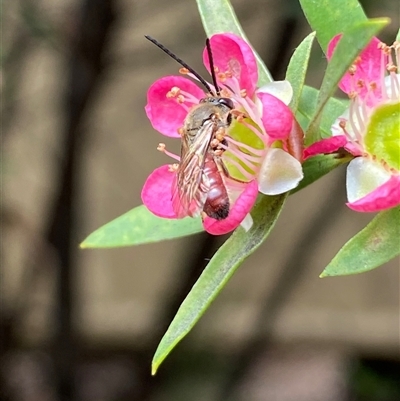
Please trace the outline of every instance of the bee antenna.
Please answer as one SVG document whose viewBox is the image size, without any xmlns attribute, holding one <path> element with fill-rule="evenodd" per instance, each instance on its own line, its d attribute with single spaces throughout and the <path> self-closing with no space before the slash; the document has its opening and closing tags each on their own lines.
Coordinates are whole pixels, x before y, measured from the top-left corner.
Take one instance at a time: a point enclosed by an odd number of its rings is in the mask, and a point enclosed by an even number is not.
<svg viewBox="0 0 400 401">
<path fill-rule="evenodd" d="M 185 68 L 197 78 L 204 86 L 211 95 L 214 95 L 213 90 L 212 92 L 211 88 L 205 79 L 203 78 L 192 68 L 181 59 L 179 58 L 173 53 L 159 42 L 150 36 L 146 35 L 145 34 L 145 38 L 154 44 L 168 55 L 177 62 Z M 214 79 L 214 75 L 216 74 L 213 74 L 213 81 Z M 219 89 L 218 92 L 219 94 Z"/>
<path fill-rule="evenodd" d="M 217 95 L 220 96 L 220 89 L 217 82 L 215 71 L 213 58 L 211 46 L 209 38 L 207 38 L 206 41 L 206 45 L 209 61 L 209 65 L 210 67 L 213 84 Z"/>
</svg>

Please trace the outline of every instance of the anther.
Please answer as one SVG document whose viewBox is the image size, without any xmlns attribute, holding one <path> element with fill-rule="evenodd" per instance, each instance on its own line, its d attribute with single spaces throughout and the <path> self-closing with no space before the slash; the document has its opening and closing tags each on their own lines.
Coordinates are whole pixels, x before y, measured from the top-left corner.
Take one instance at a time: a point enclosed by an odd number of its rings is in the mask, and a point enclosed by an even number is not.
<svg viewBox="0 0 400 401">
<path fill-rule="evenodd" d="M 348 72 L 352 75 L 354 75 L 357 69 L 357 68 L 354 64 L 350 66 L 348 71 L 350 71 Z"/>
<path fill-rule="evenodd" d="M 169 98 L 173 98 L 177 97 L 180 93 L 180 91 L 181 91 L 179 87 L 173 87 L 170 89 L 171 90 L 167 92 L 166 97 Z"/>
<path fill-rule="evenodd" d="M 220 82 L 225 82 L 227 77 L 226 78 L 226 74 L 222 73 L 218 73 L 217 75 Z"/>
<path fill-rule="evenodd" d="M 183 67 L 179 69 L 179 73 L 185 75 L 189 73 L 189 70 L 186 68 Z"/>
<path fill-rule="evenodd" d="M 360 79 L 358 79 L 356 84 L 358 88 L 363 88 L 365 87 L 365 83 L 364 80 Z"/>
<path fill-rule="evenodd" d="M 165 143 L 159 143 L 157 147 L 157 150 L 164 153 L 166 148 L 166 147 Z"/>
<path fill-rule="evenodd" d="M 168 166 L 169 167 L 169 171 L 172 172 L 176 172 L 178 169 L 179 168 L 179 164 L 177 163 L 175 163 Z"/>
<path fill-rule="evenodd" d="M 240 89 L 240 95 L 243 99 L 244 98 L 247 96 L 247 92 L 246 89 L 242 89 L 241 91 Z"/>
<path fill-rule="evenodd" d="M 212 149 L 217 148 L 220 143 L 220 141 L 216 138 L 215 138 L 211 140 L 210 145 Z"/>
<path fill-rule="evenodd" d="M 216 132 L 215 134 L 215 138 L 220 142 L 222 142 L 224 140 L 225 136 L 225 129 L 223 127 L 219 127 Z"/>
</svg>

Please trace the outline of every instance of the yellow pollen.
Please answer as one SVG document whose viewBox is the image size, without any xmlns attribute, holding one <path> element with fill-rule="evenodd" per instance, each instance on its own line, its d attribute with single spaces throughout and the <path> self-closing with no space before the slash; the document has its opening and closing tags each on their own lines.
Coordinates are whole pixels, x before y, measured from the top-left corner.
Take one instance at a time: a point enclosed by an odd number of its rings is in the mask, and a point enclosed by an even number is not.
<svg viewBox="0 0 400 401">
<path fill-rule="evenodd" d="M 354 65 L 351 65 L 349 69 L 350 70 L 348 70 L 351 75 L 354 75 L 357 69 L 358 68 Z"/>
<path fill-rule="evenodd" d="M 183 67 L 179 69 L 179 73 L 184 75 L 189 73 L 189 70 L 187 68 Z"/>
<path fill-rule="evenodd" d="M 218 128 L 217 133 L 216 131 L 215 138 L 220 142 L 222 142 L 224 140 L 225 134 L 225 129 L 223 127 L 219 127 L 221 128 Z"/>
</svg>

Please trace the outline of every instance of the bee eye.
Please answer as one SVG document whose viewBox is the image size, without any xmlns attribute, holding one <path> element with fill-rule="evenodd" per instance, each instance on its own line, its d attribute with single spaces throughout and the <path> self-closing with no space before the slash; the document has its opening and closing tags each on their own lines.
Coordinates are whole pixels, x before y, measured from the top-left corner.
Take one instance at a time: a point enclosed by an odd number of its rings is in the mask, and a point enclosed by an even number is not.
<svg viewBox="0 0 400 401">
<path fill-rule="evenodd" d="M 234 105 L 233 101 L 229 98 L 219 98 L 218 101 L 219 104 L 224 105 L 231 109 L 234 109 Z"/>
</svg>

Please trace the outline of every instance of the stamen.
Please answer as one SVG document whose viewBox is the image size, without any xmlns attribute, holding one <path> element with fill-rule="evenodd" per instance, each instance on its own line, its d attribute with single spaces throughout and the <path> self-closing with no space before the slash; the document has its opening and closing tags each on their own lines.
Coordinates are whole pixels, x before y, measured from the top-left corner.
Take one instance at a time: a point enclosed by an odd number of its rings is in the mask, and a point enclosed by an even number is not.
<svg viewBox="0 0 400 401">
<path fill-rule="evenodd" d="M 358 108 L 358 97 L 357 97 L 352 101 L 350 103 L 349 116 L 349 120 L 350 124 L 355 136 L 357 141 L 360 143 L 362 143 L 362 138 L 357 126 L 356 125 L 353 117 L 356 113 L 355 108 Z"/>
<path fill-rule="evenodd" d="M 168 170 L 171 172 L 176 172 L 178 170 L 179 166 L 179 164 L 175 163 L 174 164 L 170 164 L 168 167 L 170 168 Z"/>
<path fill-rule="evenodd" d="M 261 158 L 257 157 L 257 158 L 247 154 L 237 148 L 232 146 L 228 148 L 225 144 L 220 144 L 220 147 L 226 151 L 228 151 L 235 156 L 240 160 L 246 163 L 246 164 L 249 168 L 254 169 L 257 167 L 254 163 L 259 163 Z"/>
<path fill-rule="evenodd" d="M 244 168 L 241 164 L 225 153 L 223 158 L 228 162 L 236 167 L 241 174 L 248 180 L 252 180 L 254 177 L 255 172 L 253 172 L 253 174 L 244 169 Z"/>
<path fill-rule="evenodd" d="M 237 146 L 238 147 L 243 148 L 256 155 L 260 157 L 263 155 L 264 151 L 265 150 L 260 150 L 252 147 L 244 143 L 240 142 L 239 142 L 228 136 L 224 138 L 229 142 Z"/>
<path fill-rule="evenodd" d="M 163 143 L 159 143 L 157 150 L 176 160 L 179 162 L 180 161 L 180 157 L 177 155 L 166 150 L 166 145 Z"/>
</svg>

